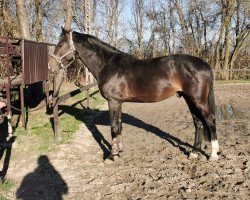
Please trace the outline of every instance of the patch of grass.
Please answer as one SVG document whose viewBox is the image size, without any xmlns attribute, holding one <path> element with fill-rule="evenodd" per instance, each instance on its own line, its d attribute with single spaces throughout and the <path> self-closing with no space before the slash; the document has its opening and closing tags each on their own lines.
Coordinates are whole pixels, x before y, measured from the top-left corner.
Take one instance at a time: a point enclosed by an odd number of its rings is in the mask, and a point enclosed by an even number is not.
<svg viewBox="0 0 250 200">
<path fill-rule="evenodd" d="M 28 113 L 28 121 L 26 130 L 21 126 L 21 122 L 20 120 L 17 126 L 18 127 L 14 127 L 14 133 L 17 137 L 16 143 L 24 145 L 29 143 L 26 142 L 28 141 L 32 142 L 32 145 L 29 145 L 29 150 L 34 151 L 40 153 L 47 153 L 56 149 L 57 144 L 68 143 L 73 138 L 73 134 L 79 130 L 79 125 L 84 122 L 86 118 L 86 114 L 84 110 L 83 106 L 86 106 L 86 92 L 82 92 L 71 98 L 66 101 L 66 102 L 59 106 L 59 127 L 61 139 L 60 142 L 55 142 L 54 138 L 53 125 L 53 114 L 46 114 L 45 109 L 43 109 Z M 101 96 L 100 92 L 95 90 L 96 91 L 90 91 L 90 108 L 95 109 L 99 107 L 102 102 L 107 101 Z M 67 87 L 62 87 L 65 93 L 76 88 L 70 85 Z M 19 119 L 17 115 L 15 115 L 12 121 L 13 125 L 15 125 Z"/>
<path fill-rule="evenodd" d="M 99 102 L 100 103 L 106 101 L 102 96 L 99 91 L 97 92 L 93 95 L 90 97 L 95 100 L 93 101 L 96 101 L 98 103 Z"/>
<path fill-rule="evenodd" d="M 72 100 L 77 101 L 85 99 L 87 97 L 86 92 L 81 92 L 83 93 L 80 93 L 76 95 L 73 97 L 72 96 Z"/>
<path fill-rule="evenodd" d="M 3 180 L 5 181 L 1 181 L 0 184 L 0 200 L 6 200 L 7 198 L 5 197 L 7 192 L 15 187 L 15 184 L 12 182 L 8 180 Z"/>
<path fill-rule="evenodd" d="M 0 183 L 0 190 L 2 191 L 6 191 L 11 189 L 14 188 L 15 184 L 12 182 L 8 180 L 4 180 L 4 181 Z"/>
<path fill-rule="evenodd" d="M 94 103 L 96 104 L 104 102 L 105 100 L 101 95 L 99 91 L 93 91 L 95 92 L 90 92 L 90 103 Z M 87 96 L 87 93 L 85 92 L 81 92 L 83 93 L 80 93 L 76 95 L 70 99 L 71 103 L 73 100 L 74 102 L 84 100 L 86 100 Z"/>
<path fill-rule="evenodd" d="M 27 138 L 24 137 L 32 137 L 34 139 L 30 139 L 37 143 L 33 145 L 32 150 L 37 151 L 41 153 L 47 153 L 54 150 L 57 144 L 54 139 L 54 134 L 52 124 L 53 118 L 53 114 L 50 115 L 46 114 L 44 109 L 37 111 L 29 113 L 27 130 L 24 130 L 20 125 L 15 129 L 15 134 L 20 139 L 16 141 L 20 143 L 24 143 Z M 84 99 L 85 94 L 81 93 L 75 99 L 71 98 L 70 101 L 66 102 L 68 104 L 59 107 L 59 113 L 62 113 L 59 117 L 59 127 L 61 138 L 59 144 L 68 143 L 73 137 L 73 133 L 79 130 L 79 125 L 84 122 L 86 117 L 81 106 L 78 106 L 78 104 L 74 107 L 70 106 L 73 104 L 79 99 Z M 90 101 L 90 105 L 91 109 L 97 108 L 101 103 L 105 101 L 102 97 L 99 92 L 98 92 L 91 96 Z M 22 139 L 20 137 L 24 138 Z"/>
</svg>

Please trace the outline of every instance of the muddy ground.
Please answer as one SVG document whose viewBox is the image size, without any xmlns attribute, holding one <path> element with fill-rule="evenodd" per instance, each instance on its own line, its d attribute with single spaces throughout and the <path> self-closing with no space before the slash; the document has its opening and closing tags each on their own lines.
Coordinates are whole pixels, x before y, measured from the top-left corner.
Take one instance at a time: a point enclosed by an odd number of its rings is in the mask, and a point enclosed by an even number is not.
<svg viewBox="0 0 250 200">
<path fill-rule="evenodd" d="M 250 143 L 249 123 L 250 111 L 250 84 L 229 84 L 225 85 L 216 85 L 215 92 L 217 108 L 222 110 L 231 105 L 235 114 L 235 118 L 231 120 L 223 114 L 217 117 L 217 131 L 221 151 L 219 161 L 210 163 L 207 159 L 210 151 L 210 144 L 203 142 L 202 147 L 204 151 L 197 160 L 189 160 L 188 155 L 193 144 L 194 136 L 194 129 L 191 116 L 183 99 L 173 97 L 162 102 L 151 104 L 143 104 L 123 103 L 123 132 L 125 147 L 123 154 L 111 164 L 104 163 L 103 158 L 109 154 L 111 140 L 108 114 L 106 103 L 102 105 L 100 111 L 84 111 L 88 117 L 86 124 L 82 123 L 81 127 L 70 144 L 60 145 L 57 150 L 45 155 L 30 155 L 29 147 L 35 144 L 31 141 L 26 141 L 14 147 L 6 178 L 15 182 L 17 187 L 8 192 L 6 199 L 56 199 L 70 199 L 74 200 L 91 199 L 224 199 L 249 199 L 250 193 Z M 72 107 L 72 115 L 75 109 L 81 109 Z"/>
</svg>

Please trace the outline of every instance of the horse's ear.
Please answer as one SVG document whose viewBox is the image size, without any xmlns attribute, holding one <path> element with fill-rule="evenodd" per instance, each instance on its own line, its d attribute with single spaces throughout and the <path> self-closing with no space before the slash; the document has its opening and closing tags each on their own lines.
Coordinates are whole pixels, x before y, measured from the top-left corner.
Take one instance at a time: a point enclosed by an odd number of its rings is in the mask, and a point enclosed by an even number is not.
<svg viewBox="0 0 250 200">
<path fill-rule="evenodd" d="M 61 25 L 62 33 L 61 35 L 65 35 L 70 34 L 68 33 L 72 30 L 70 29 L 68 30 L 64 29 Z"/>
<path fill-rule="evenodd" d="M 65 35 L 66 34 L 66 30 L 61 26 L 62 33 L 61 34 L 61 35 Z"/>
</svg>

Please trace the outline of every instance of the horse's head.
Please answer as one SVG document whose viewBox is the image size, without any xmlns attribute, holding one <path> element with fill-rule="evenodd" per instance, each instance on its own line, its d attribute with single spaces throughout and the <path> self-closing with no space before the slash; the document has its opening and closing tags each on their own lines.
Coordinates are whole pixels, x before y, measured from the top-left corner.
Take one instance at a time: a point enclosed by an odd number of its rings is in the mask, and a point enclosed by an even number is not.
<svg viewBox="0 0 250 200">
<path fill-rule="evenodd" d="M 49 63 L 48 65 L 50 73 L 54 74 L 58 72 L 61 68 L 62 69 L 66 70 L 69 65 L 75 60 L 75 52 L 76 50 L 73 42 L 72 33 L 71 31 L 67 31 L 62 28 L 62 31 L 59 42 L 56 46 L 54 51 L 53 54 L 50 55 Z"/>
</svg>

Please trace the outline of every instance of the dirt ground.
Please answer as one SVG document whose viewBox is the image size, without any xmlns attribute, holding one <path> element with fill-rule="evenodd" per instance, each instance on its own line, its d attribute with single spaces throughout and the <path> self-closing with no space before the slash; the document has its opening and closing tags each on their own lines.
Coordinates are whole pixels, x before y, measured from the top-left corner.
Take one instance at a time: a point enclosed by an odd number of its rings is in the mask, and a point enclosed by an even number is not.
<svg viewBox="0 0 250 200">
<path fill-rule="evenodd" d="M 53 200 L 68 199 L 76 200 L 89 199 L 218 199 L 250 199 L 250 144 L 249 122 L 250 112 L 250 84 L 228 84 L 226 85 L 216 85 L 215 90 L 216 102 L 218 109 L 231 105 L 237 116 L 229 122 L 228 119 L 217 120 L 217 131 L 221 151 L 219 161 L 210 162 L 206 159 L 210 152 L 210 144 L 203 142 L 202 147 L 204 151 L 197 160 L 189 160 L 188 155 L 193 144 L 194 136 L 194 128 L 190 114 L 186 105 L 182 98 L 173 97 L 162 102 L 150 104 L 124 103 L 123 108 L 123 132 L 125 147 L 123 154 L 111 164 L 105 163 L 103 158 L 108 155 L 111 140 L 109 122 L 109 115 L 107 111 L 107 103 L 103 104 L 100 111 L 84 111 L 88 117 L 86 124 L 82 123 L 81 127 L 70 144 L 60 145 L 57 150 L 45 155 L 29 155 L 29 148 L 34 146 L 33 141 L 26 141 L 19 145 L 13 147 L 12 156 L 6 178 L 15 182 L 17 186 L 7 194 L 7 199 L 27 199 L 42 200 L 49 199 Z"/>
</svg>

